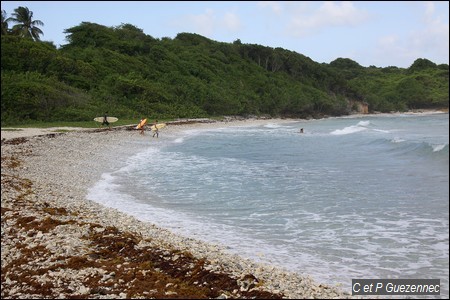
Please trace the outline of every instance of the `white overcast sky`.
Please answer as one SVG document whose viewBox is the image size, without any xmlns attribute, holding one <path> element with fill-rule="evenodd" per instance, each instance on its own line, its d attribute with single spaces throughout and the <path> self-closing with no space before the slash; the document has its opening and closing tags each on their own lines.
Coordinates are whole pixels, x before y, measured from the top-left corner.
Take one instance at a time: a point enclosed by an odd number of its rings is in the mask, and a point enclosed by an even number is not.
<svg viewBox="0 0 450 300">
<path fill-rule="evenodd" d="M 78 25 L 82 22 L 91 22 L 110 27 L 128 23 L 142 29 L 144 33 L 155 38 L 169 37 L 174 39 L 178 33 L 185 32 L 196 33 L 216 41 L 230 43 L 239 38 L 243 44 L 256 44 L 273 47 L 279 47 L 302 54 L 319 63 L 329 63 L 339 57 L 351 59 L 366 67 L 373 65 L 377 67 L 397 66 L 406 69 L 418 58 L 426 58 L 438 64 L 449 64 L 449 1 L 320 1 L 316 2 L 304 1 L 185 1 L 1 1 L 1 8 L 6 11 L 8 18 L 18 6 L 28 7 L 34 14 L 33 18 L 44 22 L 42 40 L 51 41 L 57 46 L 66 44 L 64 30 Z"/>
</svg>

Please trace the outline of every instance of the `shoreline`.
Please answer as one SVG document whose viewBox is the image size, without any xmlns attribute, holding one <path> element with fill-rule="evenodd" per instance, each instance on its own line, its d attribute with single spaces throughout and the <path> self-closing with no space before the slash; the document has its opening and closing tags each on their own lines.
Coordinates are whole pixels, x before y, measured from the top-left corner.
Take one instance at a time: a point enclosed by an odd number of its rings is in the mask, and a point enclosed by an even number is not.
<svg viewBox="0 0 450 300">
<path fill-rule="evenodd" d="M 181 120 L 166 122 L 170 127 L 175 126 L 211 126 L 216 127 L 221 125 L 227 127 L 229 123 L 238 125 L 247 122 L 254 124 L 262 124 L 269 121 L 284 122 L 288 122 L 309 121 L 314 119 L 284 118 L 257 118 L 225 117 L 224 120 L 218 121 L 206 118 L 202 119 L 179 119 Z M 100 132 L 106 129 L 104 128 L 93 128 L 71 127 L 55 127 L 43 128 L 23 127 L 13 126 L 15 127 L 1 128 L 1 139 L 4 140 L 12 139 L 22 137 L 31 137 L 41 135 L 58 134 L 77 131 L 90 132 Z M 360 114 L 358 113 L 341 116 L 325 116 L 319 119 L 334 118 L 341 118 L 364 117 L 387 115 L 418 115 L 441 114 L 447 114 L 449 113 L 448 109 L 416 109 L 404 112 L 394 112 L 386 113 L 376 112 L 368 114 Z M 115 130 L 125 128 L 132 130 L 136 124 L 132 124 L 115 127 L 111 127 Z"/>
<path fill-rule="evenodd" d="M 147 144 L 138 131 L 131 131 L 125 127 L 114 130 L 79 130 L 5 139 L 2 130 L 2 298 L 65 298 L 69 297 L 110 298 L 162 297 L 227 298 L 351 298 L 350 294 L 342 292 L 338 288 L 314 282 L 310 277 L 286 271 L 281 268 L 254 262 L 226 252 L 218 246 L 174 234 L 167 230 L 86 199 L 88 189 L 106 172 L 119 168 L 123 165 L 122 158 L 143 150 Z M 290 122 L 299 120 L 273 119 L 205 123 L 193 123 L 168 126 L 162 134 L 169 135 L 189 129 L 258 125 L 274 122 Z M 145 139 L 151 139 L 150 135 L 146 133 Z"/>
</svg>

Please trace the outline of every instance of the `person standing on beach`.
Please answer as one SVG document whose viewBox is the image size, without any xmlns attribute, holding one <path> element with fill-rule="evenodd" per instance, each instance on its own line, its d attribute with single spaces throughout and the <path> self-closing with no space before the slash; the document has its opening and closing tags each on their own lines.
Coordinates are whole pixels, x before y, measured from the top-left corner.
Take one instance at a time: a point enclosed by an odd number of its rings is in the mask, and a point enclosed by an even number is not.
<svg viewBox="0 0 450 300">
<path fill-rule="evenodd" d="M 142 124 L 142 126 L 140 128 L 141 131 L 140 134 L 144 134 L 144 130 L 145 124 Z M 143 116 L 139 122 L 140 125 L 144 120 Z"/>
<path fill-rule="evenodd" d="M 155 134 L 158 139 L 159 135 L 159 131 L 157 126 L 158 122 L 158 120 L 155 120 L 154 127 L 155 129 L 154 130 L 153 137 L 155 137 Z"/>
<path fill-rule="evenodd" d="M 109 127 L 110 124 L 109 123 L 107 119 L 107 116 L 108 112 L 105 112 L 103 119 L 103 121 L 101 125 L 103 125 L 101 126 L 105 125 Z"/>
</svg>

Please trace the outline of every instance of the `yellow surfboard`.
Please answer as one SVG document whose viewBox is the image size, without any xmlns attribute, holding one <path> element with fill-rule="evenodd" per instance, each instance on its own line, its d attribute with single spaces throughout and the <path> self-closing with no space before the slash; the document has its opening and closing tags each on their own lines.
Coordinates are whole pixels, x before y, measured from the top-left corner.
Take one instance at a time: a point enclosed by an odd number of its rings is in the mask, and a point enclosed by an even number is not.
<svg viewBox="0 0 450 300">
<path fill-rule="evenodd" d="M 165 123 L 159 123 L 155 125 L 153 125 L 150 127 L 152 131 L 155 131 L 157 129 L 161 129 L 167 126 L 166 125 Z"/>
<path fill-rule="evenodd" d="M 146 124 L 147 120 L 148 119 L 143 119 L 136 127 L 136 129 L 141 129 L 143 125 L 144 126 Z"/>
</svg>

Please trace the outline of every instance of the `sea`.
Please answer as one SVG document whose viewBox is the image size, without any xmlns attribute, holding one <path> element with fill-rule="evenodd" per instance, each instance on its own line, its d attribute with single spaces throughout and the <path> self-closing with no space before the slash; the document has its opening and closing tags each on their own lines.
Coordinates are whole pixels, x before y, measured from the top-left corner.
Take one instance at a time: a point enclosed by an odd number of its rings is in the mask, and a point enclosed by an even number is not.
<svg viewBox="0 0 450 300">
<path fill-rule="evenodd" d="M 114 208 L 182 235 L 223 246 L 228 252 L 312 277 L 319 282 L 339 286 L 351 293 L 351 279 L 441 279 L 441 298 L 448 298 L 449 266 L 449 113 L 392 114 L 360 115 L 309 120 L 270 120 L 260 125 L 219 126 L 191 128 L 166 135 L 161 131 L 159 139 L 145 138 L 139 142 L 147 145 L 141 152 L 125 159 L 121 167 L 103 174 L 101 179 L 89 190 L 89 199 Z"/>
</svg>

